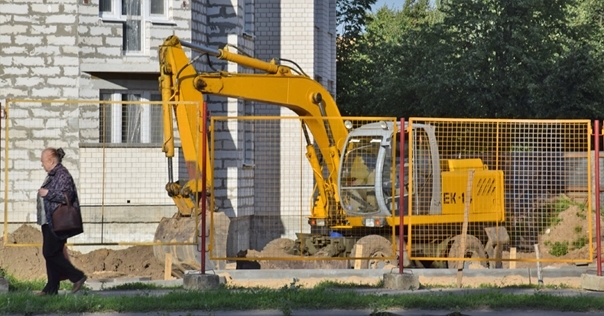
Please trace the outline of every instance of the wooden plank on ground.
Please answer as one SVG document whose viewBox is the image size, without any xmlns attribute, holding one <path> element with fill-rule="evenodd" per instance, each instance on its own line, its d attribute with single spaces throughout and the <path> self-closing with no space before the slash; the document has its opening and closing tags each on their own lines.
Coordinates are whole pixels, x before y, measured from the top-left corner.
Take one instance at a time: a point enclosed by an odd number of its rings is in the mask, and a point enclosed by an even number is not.
<svg viewBox="0 0 604 316">
<path fill-rule="evenodd" d="M 172 257 L 171 253 L 166 253 L 165 256 L 165 266 L 164 271 L 165 271 L 164 275 L 164 279 L 167 280 L 173 279 L 172 278 Z"/>
<path fill-rule="evenodd" d="M 468 226 L 469 216 L 469 212 L 472 194 L 472 185 L 473 181 L 474 169 L 468 169 L 468 175 L 466 197 L 464 208 L 464 213 L 462 230 L 460 246 L 460 253 L 462 257 L 465 257 L 466 245 L 466 241 Z M 465 262 L 463 260 L 459 262 L 457 276 L 457 285 L 460 289 L 462 285 L 463 269 Z"/>
<path fill-rule="evenodd" d="M 354 256 L 358 258 L 358 257 L 362 257 L 363 251 L 363 246 L 359 244 L 357 244 L 355 249 L 356 249 Z M 361 269 L 362 260 L 360 259 L 356 259 L 354 262 L 354 269 Z"/>
<path fill-rule="evenodd" d="M 514 260 L 515 258 L 516 260 L 516 247 L 511 247 L 510 250 L 510 259 Z M 516 267 L 516 261 L 510 261 L 509 265 L 509 269 L 515 269 Z"/>
</svg>

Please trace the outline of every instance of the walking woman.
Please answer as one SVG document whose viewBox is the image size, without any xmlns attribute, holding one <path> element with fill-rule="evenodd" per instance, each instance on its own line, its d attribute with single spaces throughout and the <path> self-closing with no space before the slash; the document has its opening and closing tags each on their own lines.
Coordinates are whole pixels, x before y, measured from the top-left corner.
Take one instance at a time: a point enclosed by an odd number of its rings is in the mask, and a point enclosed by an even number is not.
<svg viewBox="0 0 604 316">
<path fill-rule="evenodd" d="M 38 295 L 57 295 L 62 275 L 74 283 L 72 293 L 78 292 L 87 278 L 83 272 L 74 267 L 64 254 L 64 249 L 67 239 L 82 231 L 68 234 L 55 232 L 53 228 L 52 217 L 52 212 L 58 208 L 61 204 L 67 204 L 66 195 L 70 200 L 71 204 L 76 207 L 79 207 L 78 197 L 74 181 L 68 170 L 61 163 L 65 154 L 62 149 L 46 148 L 41 155 L 41 162 L 44 169 L 47 173 L 47 177 L 38 192 L 38 222 L 41 226 L 43 238 L 42 252 L 46 262 L 47 278 L 47 283 L 42 291 Z"/>
</svg>

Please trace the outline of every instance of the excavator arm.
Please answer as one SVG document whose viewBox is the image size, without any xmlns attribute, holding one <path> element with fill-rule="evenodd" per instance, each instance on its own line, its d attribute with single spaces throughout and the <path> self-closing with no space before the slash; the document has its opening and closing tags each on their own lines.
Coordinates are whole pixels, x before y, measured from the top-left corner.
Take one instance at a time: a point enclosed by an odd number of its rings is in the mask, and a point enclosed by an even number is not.
<svg viewBox="0 0 604 316">
<path fill-rule="evenodd" d="M 163 150 L 169 158 L 174 156 L 174 148 L 172 122 L 174 113 L 182 143 L 182 147 L 191 180 L 183 187 L 167 184 L 174 187 L 169 194 L 173 197 L 182 216 L 192 214 L 186 209 L 192 206 L 182 202 L 187 198 L 186 194 L 200 190 L 199 181 L 203 160 L 199 150 L 208 147 L 201 142 L 208 142 L 196 128 L 204 123 L 200 121 L 204 108 L 174 103 L 181 101 L 194 101 L 201 102 L 204 94 L 218 95 L 272 104 L 288 108 L 301 117 L 303 124 L 312 134 L 327 169 L 327 176 L 324 175 L 318 155 L 311 140 L 307 137 L 307 157 L 313 170 L 318 192 L 310 218 L 328 218 L 330 214 L 335 215 L 340 207 L 337 185 L 340 152 L 339 148 L 348 136 L 335 101 L 322 85 L 303 74 L 296 73 L 286 66 L 278 65 L 275 61 L 267 62 L 243 55 L 231 53 L 227 49 L 215 50 L 181 41 L 174 35 L 165 41 L 159 50 L 160 66 L 160 88 L 162 92 L 165 140 Z M 193 65 L 183 50 L 183 45 L 196 51 L 263 72 L 255 74 L 244 74 L 223 72 L 198 74 Z M 211 187 L 213 178 L 212 171 L 207 168 L 206 181 Z"/>
</svg>

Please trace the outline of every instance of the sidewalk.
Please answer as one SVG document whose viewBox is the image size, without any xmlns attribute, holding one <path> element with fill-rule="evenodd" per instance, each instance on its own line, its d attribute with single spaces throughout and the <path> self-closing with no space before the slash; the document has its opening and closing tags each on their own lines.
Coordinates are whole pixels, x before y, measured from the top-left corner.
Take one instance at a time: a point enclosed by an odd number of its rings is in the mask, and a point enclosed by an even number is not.
<svg viewBox="0 0 604 316">
<path fill-rule="evenodd" d="M 297 316 L 496 316 L 519 316 L 523 315 L 538 316 L 588 316 L 601 315 L 601 312 L 597 313 L 561 312 L 553 311 L 534 311 L 530 310 L 524 311 L 512 310 L 490 311 L 492 310 L 470 311 L 457 311 L 453 310 L 399 310 L 379 311 L 372 315 L 372 310 L 295 310 L 288 314 L 283 311 L 273 310 L 231 311 L 195 311 L 157 312 L 156 315 L 169 316 L 242 316 L 282 316 L 286 315 Z M 147 316 L 151 313 L 85 313 L 81 314 L 61 314 L 60 316 L 77 316 L 81 315 L 90 316 Z M 59 316 L 56 314 L 45 314 L 49 316 Z M 7 315 L 10 316 L 19 316 L 17 315 Z"/>
</svg>

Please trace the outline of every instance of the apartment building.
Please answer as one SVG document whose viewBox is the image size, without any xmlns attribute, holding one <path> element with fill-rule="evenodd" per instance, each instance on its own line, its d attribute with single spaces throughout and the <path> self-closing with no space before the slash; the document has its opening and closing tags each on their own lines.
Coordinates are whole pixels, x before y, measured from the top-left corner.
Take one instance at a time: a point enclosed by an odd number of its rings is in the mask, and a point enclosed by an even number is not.
<svg viewBox="0 0 604 316">
<path fill-rule="evenodd" d="M 8 159 L 2 150 L 2 158 L 8 174 L 6 196 L 2 185 L 2 199 L 7 201 L 9 231 L 24 223 L 35 223 L 35 200 L 37 189 L 45 177 L 38 158 L 44 146 L 63 147 L 68 154 L 64 163 L 76 178 L 85 215 L 90 222 L 101 223 L 111 217 L 116 224 L 97 227 L 89 224 L 86 242 L 150 241 L 154 228 L 147 228 L 144 223 L 129 224 L 126 219 L 149 213 L 170 216 L 175 208 L 163 189 L 168 177 L 165 157 L 161 151 L 162 134 L 161 109 L 155 106 L 111 104 L 99 105 L 97 100 L 134 101 L 159 101 L 158 81 L 159 67 L 157 52 L 160 44 L 170 35 L 177 35 L 183 40 L 214 48 L 231 44 L 260 59 L 287 58 L 295 61 L 311 76 L 320 82 L 331 92 L 335 93 L 335 0 L 19 0 L 0 0 L 0 100 L 4 108 L 8 105 L 8 120 L 2 122 L 2 127 L 9 126 L 8 139 L 3 130 L 2 143 L 8 146 Z M 254 192 L 253 188 L 263 167 L 254 154 L 263 148 L 254 138 L 253 131 L 242 124 L 230 134 L 232 145 L 242 154 L 216 171 L 218 195 L 223 196 L 216 204 L 233 217 L 257 214 L 261 192 Z M 212 115 L 292 115 L 284 108 L 218 97 L 206 97 Z M 217 62 L 214 67 L 233 72 L 250 71 L 233 64 Z M 87 103 L 9 101 L 14 100 L 54 100 L 91 100 Z M 176 160 L 173 168 L 180 177 L 186 178 L 183 165 Z M 198 71 L 208 71 L 206 63 L 196 62 Z"/>
</svg>

